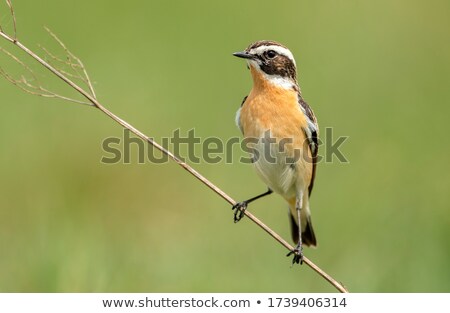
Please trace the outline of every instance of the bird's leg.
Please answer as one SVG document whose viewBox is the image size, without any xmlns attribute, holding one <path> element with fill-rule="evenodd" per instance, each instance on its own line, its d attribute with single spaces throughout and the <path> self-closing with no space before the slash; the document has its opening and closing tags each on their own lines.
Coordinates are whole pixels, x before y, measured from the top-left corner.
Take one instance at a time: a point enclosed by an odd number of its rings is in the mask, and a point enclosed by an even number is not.
<svg viewBox="0 0 450 313">
<path fill-rule="evenodd" d="M 244 215 L 244 213 L 247 208 L 248 204 L 258 199 L 271 194 L 273 191 L 269 188 L 266 192 L 249 199 L 241 202 L 236 203 L 232 208 L 235 212 L 234 213 L 234 221 L 235 223 L 241 220 Z"/>
<path fill-rule="evenodd" d="M 299 239 L 297 244 L 295 248 L 286 255 L 289 256 L 293 254 L 294 254 L 293 261 L 292 259 L 292 264 L 302 264 L 303 262 L 303 254 L 302 250 L 303 250 L 302 243 L 302 239 L 301 218 L 301 213 L 303 202 L 303 193 L 302 193 L 297 197 L 296 201 L 296 205 L 297 219 L 298 225 Z"/>
</svg>

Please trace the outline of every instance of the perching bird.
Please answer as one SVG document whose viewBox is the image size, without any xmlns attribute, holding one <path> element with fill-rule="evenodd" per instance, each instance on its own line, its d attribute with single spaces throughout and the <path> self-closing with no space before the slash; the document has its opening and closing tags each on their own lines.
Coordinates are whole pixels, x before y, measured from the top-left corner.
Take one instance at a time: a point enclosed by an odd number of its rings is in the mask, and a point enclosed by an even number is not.
<svg viewBox="0 0 450 313">
<path fill-rule="evenodd" d="M 259 41 L 252 44 L 242 52 L 235 52 L 234 56 L 246 59 L 253 79 L 253 87 L 248 96 L 244 98 L 241 107 L 237 113 L 236 122 L 245 137 L 252 152 L 252 162 L 256 171 L 269 189 L 267 192 L 232 206 L 235 211 L 235 223 L 243 217 L 243 213 L 249 203 L 273 192 L 280 194 L 289 204 L 289 216 L 293 240 L 296 244 L 295 249 L 287 255 L 294 255 L 293 263 L 302 263 L 303 258 L 302 245 L 313 246 L 317 244 L 311 221 L 309 201 L 315 177 L 318 148 L 318 134 L 319 130 L 316 118 L 311 108 L 303 99 L 296 77 L 296 64 L 293 55 L 289 49 L 277 42 L 271 41 Z"/>
</svg>

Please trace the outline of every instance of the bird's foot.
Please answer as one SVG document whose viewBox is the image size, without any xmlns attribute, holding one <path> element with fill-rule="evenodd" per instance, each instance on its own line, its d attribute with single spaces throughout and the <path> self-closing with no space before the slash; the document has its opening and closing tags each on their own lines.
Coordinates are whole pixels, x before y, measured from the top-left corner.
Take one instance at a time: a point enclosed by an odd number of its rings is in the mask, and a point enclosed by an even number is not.
<svg viewBox="0 0 450 313">
<path fill-rule="evenodd" d="M 292 262 L 292 265 L 297 264 L 303 265 L 303 257 L 302 246 L 299 244 L 297 244 L 295 248 L 286 255 L 288 257 L 292 255 L 294 255 Z"/>
<path fill-rule="evenodd" d="M 244 213 L 247 208 L 248 204 L 246 201 L 242 201 L 244 202 L 239 202 L 235 204 L 232 208 L 234 211 L 234 222 L 236 223 L 240 221 L 244 216 Z"/>
</svg>

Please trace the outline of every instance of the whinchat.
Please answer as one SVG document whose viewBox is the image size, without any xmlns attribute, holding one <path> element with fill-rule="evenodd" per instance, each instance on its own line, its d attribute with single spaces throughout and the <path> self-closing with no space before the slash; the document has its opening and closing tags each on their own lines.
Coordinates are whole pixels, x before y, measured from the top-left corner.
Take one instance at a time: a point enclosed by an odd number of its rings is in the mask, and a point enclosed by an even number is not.
<svg viewBox="0 0 450 313">
<path fill-rule="evenodd" d="M 318 151 L 318 136 L 319 130 L 316 118 L 310 106 L 304 101 L 297 80 L 296 62 L 290 50 L 278 42 L 272 41 L 259 41 L 252 44 L 242 52 L 235 52 L 234 56 L 246 59 L 253 79 L 253 86 L 248 96 L 244 98 L 236 116 L 236 122 L 254 152 L 252 156 L 252 161 L 258 175 L 269 188 L 267 192 L 247 200 L 240 202 L 233 206 L 235 213 L 235 223 L 243 217 L 243 213 L 249 203 L 273 192 L 280 194 L 289 204 L 289 215 L 292 237 L 297 246 L 287 256 L 294 254 L 293 263 L 302 263 L 303 258 L 302 245 L 311 246 L 316 246 L 317 242 L 312 226 L 309 201 L 315 177 Z M 270 138 L 270 147 L 266 146 Z"/>
</svg>

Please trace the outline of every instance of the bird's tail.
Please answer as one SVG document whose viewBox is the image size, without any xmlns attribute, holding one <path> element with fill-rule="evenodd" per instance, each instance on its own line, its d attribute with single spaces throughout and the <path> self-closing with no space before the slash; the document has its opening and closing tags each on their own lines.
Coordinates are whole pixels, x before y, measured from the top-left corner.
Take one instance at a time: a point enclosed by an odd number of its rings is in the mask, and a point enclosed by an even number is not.
<svg viewBox="0 0 450 313">
<path fill-rule="evenodd" d="M 302 230 L 302 244 L 313 247 L 317 247 L 317 242 L 313 228 L 311 218 L 308 199 L 305 199 L 304 206 L 301 212 Z M 291 202 L 290 200 L 290 205 L 289 216 L 291 228 L 291 233 L 293 241 L 297 244 L 299 240 L 299 231 L 298 227 L 297 216 L 295 206 L 295 201 Z"/>
</svg>

